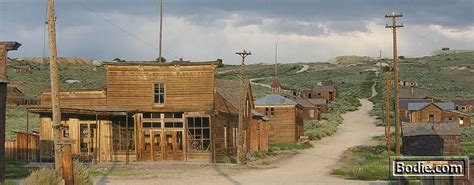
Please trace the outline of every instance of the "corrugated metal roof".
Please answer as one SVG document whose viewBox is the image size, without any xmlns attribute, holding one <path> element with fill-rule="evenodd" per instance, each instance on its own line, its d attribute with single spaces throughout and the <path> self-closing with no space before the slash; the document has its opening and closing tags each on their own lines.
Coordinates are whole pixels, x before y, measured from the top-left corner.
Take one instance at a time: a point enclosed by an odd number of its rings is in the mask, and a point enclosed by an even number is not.
<svg viewBox="0 0 474 185">
<path fill-rule="evenodd" d="M 293 100 L 303 107 L 311 108 L 317 106 L 308 101 L 308 99 L 293 99 Z"/>
<path fill-rule="evenodd" d="M 275 94 L 271 94 L 259 99 L 254 103 L 257 105 L 295 105 L 298 104 L 294 101 L 284 97 L 280 95 Z"/>
<path fill-rule="evenodd" d="M 405 87 L 401 86 L 399 90 L 399 95 L 400 99 L 423 99 L 427 98 L 431 96 L 431 91 L 427 89 L 413 87 L 413 94 L 411 87 Z"/>
<path fill-rule="evenodd" d="M 429 105 L 430 104 L 434 104 L 440 108 L 440 109 L 445 110 L 454 110 L 454 103 L 408 103 L 408 110 L 420 110 Z"/>
<path fill-rule="evenodd" d="M 455 123 L 406 123 L 406 122 L 402 124 L 402 134 L 404 137 L 407 136 L 411 136 L 430 135 L 460 135 L 460 129 L 459 124 Z"/>
<path fill-rule="evenodd" d="M 430 103 L 434 101 L 431 99 L 409 99 L 403 100 L 404 99 L 400 100 L 400 109 L 408 109 L 408 104 L 411 103 Z"/>
<path fill-rule="evenodd" d="M 269 118 L 263 114 L 259 112 L 255 111 L 257 110 L 252 110 L 252 115 L 255 116 L 263 118 L 261 119 L 265 121 L 267 121 L 271 119 Z"/>
</svg>

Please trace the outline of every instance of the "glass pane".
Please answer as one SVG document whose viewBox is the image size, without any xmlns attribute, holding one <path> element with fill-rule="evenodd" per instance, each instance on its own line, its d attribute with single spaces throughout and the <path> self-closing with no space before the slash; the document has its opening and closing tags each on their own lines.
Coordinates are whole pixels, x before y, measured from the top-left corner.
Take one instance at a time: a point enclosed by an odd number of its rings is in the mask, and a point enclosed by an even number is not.
<svg viewBox="0 0 474 185">
<path fill-rule="evenodd" d="M 143 118 L 151 118 L 151 113 L 143 113 Z"/>
<path fill-rule="evenodd" d="M 176 122 L 174 126 L 176 128 L 183 128 L 183 123 L 181 122 Z"/>
<path fill-rule="evenodd" d="M 200 117 L 196 117 L 198 118 L 195 118 L 195 127 L 201 127 L 202 125 L 202 119 Z"/>
<path fill-rule="evenodd" d="M 160 102 L 158 103 L 164 103 L 164 95 L 160 95 L 159 98 Z"/>
<path fill-rule="evenodd" d="M 182 113 L 175 113 L 174 116 L 174 118 L 182 118 Z"/>
<path fill-rule="evenodd" d="M 165 128 L 173 128 L 174 126 L 173 127 L 173 122 L 166 122 L 165 124 Z"/>
<path fill-rule="evenodd" d="M 173 118 L 173 113 L 165 113 L 165 118 Z"/>
<path fill-rule="evenodd" d="M 161 113 L 151 113 L 151 118 L 160 118 L 161 117 Z"/>
<path fill-rule="evenodd" d="M 189 118 L 187 119 L 188 123 L 188 127 L 190 127 L 190 128 L 194 127 L 194 118 Z"/>
<path fill-rule="evenodd" d="M 209 118 L 207 117 L 205 117 L 201 120 L 204 121 L 202 123 L 202 127 L 209 127 Z"/>
<path fill-rule="evenodd" d="M 210 140 L 204 140 L 203 143 L 203 148 L 201 149 L 206 150 L 210 150 Z"/>
<path fill-rule="evenodd" d="M 142 127 L 145 128 L 152 128 L 152 123 L 150 122 L 143 122 Z"/>
<path fill-rule="evenodd" d="M 210 134 L 209 129 L 203 129 L 203 138 L 205 139 L 209 139 L 210 138 Z"/>
</svg>

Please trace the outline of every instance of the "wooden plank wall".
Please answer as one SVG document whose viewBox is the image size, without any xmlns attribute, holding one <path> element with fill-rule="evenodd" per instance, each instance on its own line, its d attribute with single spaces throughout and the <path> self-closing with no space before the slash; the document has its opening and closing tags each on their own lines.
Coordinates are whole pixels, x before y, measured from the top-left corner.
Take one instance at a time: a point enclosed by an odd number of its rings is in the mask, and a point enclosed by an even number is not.
<svg viewBox="0 0 474 185">
<path fill-rule="evenodd" d="M 70 92 L 61 92 L 60 94 L 61 108 L 70 108 L 91 109 L 106 109 L 106 91 L 72 91 Z M 41 98 L 40 105 L 42 107 L 51 107 L 51 94 L 48 92 L 41 94 Z"/>
<path fill-rule="evenodd" d="M 107 65 L 107 108 L 117 108 L 138 109 L 146 111 L 153 111 L 180 110 L 187 109 L 187 111 L 211 110 L 213 106 L 214 78 L 215 65 L 177 66 L 121 66 Z M 165 83 L 165 103 L 163 106 L 155 107 L 154 100 L 154 83 Z"/>
<path fill-rule="evenodd" d="M 22 133 L 17 133 L 17 137 L 15 141 L 6 141 L 5 144 L 5 160 L 18 161 L 26 161 L 35 162 L 39 161 L 39 137 L 38 135 Z"/>
<path fill-rule="evenodd" d="M 269 144 L 282 143 L 296 143 L 296 131 L 297 133 L 296 126 L 296 111 L 295 106 L 280 106 L 274 107 L 275 115 L 268 120 L 269 138 Z M 261 106 L 257 106 L 256 108 L 258 112 L 265 112 L 265 107 Z"/>
</svg>

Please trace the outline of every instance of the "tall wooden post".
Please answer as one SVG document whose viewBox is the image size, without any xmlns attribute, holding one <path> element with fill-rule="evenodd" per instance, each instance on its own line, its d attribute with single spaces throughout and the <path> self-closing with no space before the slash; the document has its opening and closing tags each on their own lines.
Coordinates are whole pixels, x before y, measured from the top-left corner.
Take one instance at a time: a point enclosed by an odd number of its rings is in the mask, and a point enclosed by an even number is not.
<svg viewBox="0 0 474 185">
<path fill-rule="evenodd" d="M 50 61 L 50 70 L 51 92 L 52 120 L 53 124 L 53 132 L 55 163 L 55 169 L 62 178 L 62 161 L 63 163 L 62 154 L 62 146 L 58 143 L 62 138 L 61 123 L 60 100 L 59 96 L 58 69 L 58 61 L 56 41 L 56 30 L 55 1 L 53 0 L 48 0 L 48 35 L 49 39 Z"/>
<path fill-rule="evenodd" d="M 245 58 L 248 56 L 253 54 L 249 51 L 243 50 L 243 52 L 236 52 L 237 55 L 241 56 L 242 60 L 241 64 L 240 75 L 241 80 L 240 87 L 239 109 L 239 121 L 237 130 L 237 134 L 238 138 L 237 141 L 237 164 L 242 164 L 243 150 L 242 152 L 243 137 L 242 133 L 244 118 L 244 111 L 246 103 L 245 97 L 244 86 L 246 82 L 245 71 L 244 72 Z"/>
<path fill-rule="evenodd" d="M 6 112 L 7 90 L 7 86 L 8 82 L 7 75 L 7 52 L 11 50 L 16 50 L 22 45 L 16 42 L 0 42 L 0 184 L 3 184 L 5 181 L 5 136 L 6 116 Z"/>
<path fill-rule="evenodd" d="M 129 140 L 130 142 L 129 136 L 130 138 L 129 133 L 129 125 L 128 112 L 124 112 L 126 113 L 125 121 L 126 119 L 126 159 L 125 164 L 129 164 Z"/>
<path fill-rule="evenodd" d="M 71 144 L 67 143 L 68 144 L 63 144 L 63 155 L 64 153 L 63 160 L 63 176 L 65 184 L 66 185 L 74 185 L 73 168 L 73 163 L 71 149 Z"/>
<path fill-rule="evenodd" d="M 389 15 L 387 15 L 384 17 L 392 19 L 392 25 L 386 25 L 386 28 L 391 28 L 393 31 L 393 59 L 394 65 L 393 63 L 394 73 L 394 81 L 395 97 L 395 101 L 396 133 L 396 156 L 400 156 L 401 141 L 400 138 L 401 133 L 400 116 L 400 112 L 399 91 L 399 77 L 398 79 L 399 71 L 398 61 L 397 48 L 397 28 L 402 27 L 404 26 L 402 25 L 397 25 L 396 20 L 398 17 L 402 17 L 404 15 L 400 14 L 393 13 Z"/>
<path fill-rule="evenodd" d="M 159 35 L 159 63 L 163 63 L 162 56 L 162 38 L 163 22 L 163 0 L 160 0 L 160 18 Z"/>
<path fill-rule="evenodd" d="M 385 92 L 386 90 L 385 102 L 386 100 L 385 109 L 385 119 L 386 125 L 385 129 L 386 139 L 387 151 L 390 152 L 391 150 L 391 102 L 390 104 L 391 92 L 390 73 L 390 67 L 388 66 L 386 67 L 385 68 L 385 79 L 386 87 Z"/>
</svg>

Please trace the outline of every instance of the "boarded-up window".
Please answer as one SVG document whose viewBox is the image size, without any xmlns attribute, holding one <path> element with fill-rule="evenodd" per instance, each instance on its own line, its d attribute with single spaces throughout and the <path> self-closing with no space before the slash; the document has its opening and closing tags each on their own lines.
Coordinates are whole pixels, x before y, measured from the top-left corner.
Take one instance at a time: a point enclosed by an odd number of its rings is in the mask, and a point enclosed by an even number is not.
<svg viewBox="0 0 474 185">
<path fill-rule="evenodd" d="M 189 117 L 187 118 L 188 126 L 187 132 L 188 144 L 188 149 L 191 151 L 209 151 L 210 149 L 210 128 L 209 117 Z"/>
<path fill-rule="evenodd" d="M 154 85 L 154 103 L 157 104 L 164 104 L 165 102 L 165 85 L 162 83 L 158 83 Z"/>
</svg>

